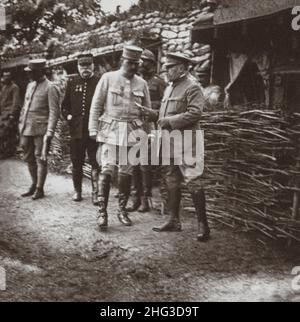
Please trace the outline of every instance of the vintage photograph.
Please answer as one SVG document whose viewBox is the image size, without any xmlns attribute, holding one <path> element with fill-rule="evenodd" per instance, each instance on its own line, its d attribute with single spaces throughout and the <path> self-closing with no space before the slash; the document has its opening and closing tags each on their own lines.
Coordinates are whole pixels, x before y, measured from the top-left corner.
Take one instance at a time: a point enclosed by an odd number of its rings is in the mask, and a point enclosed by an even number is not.
<svg viewBox="0 0 300 322">
<path fill-rule="evenodd" d="M 276 302 L 300 302 L 300 0 L 0 0 L 0 302 L 70 302 L 125 303 Z M 158 311 L 149 306 L 142 312 L 103 306 L 98 316 L 132 319 L 142 314 L 146 317 L 201 316 L 197 307 L 167 307 Z"/>
</svg>

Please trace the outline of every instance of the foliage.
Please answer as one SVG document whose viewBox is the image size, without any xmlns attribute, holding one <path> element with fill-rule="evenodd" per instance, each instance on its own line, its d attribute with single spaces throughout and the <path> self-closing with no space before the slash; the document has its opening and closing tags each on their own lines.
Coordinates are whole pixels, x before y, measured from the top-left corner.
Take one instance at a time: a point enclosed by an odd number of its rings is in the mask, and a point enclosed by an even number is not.
<svg viewBox="0 0 300 322">
<path fill-rule="evenodd" d="M 99 0 L 67 0 L 63 1 L 51 0 L 2 0 L 10 17 L 10 22 L 4 35 L 9 40 L 14 39 L 17 44 L 25 45 L 30 44 L 33 40 L 46 44 L 49 38 L 54 34 L 63 34 L 67 31 L 77 28 L 77 32 L 83 31 L 89 28 L 89 18 L 94 17 L 96 18 L 94 26 L 100 22 L 101 15 L 103 14 Z"/>
</svg>

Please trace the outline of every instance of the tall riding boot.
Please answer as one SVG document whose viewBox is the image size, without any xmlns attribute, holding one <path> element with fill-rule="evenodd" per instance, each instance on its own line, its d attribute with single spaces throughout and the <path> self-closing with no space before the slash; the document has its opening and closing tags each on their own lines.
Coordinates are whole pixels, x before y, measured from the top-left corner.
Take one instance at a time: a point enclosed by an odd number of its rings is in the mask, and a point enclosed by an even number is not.
<svg viewBox="0 0 300 322">
<path fill-rule="evenodd" d="M 150 166 L 146 166 L 142 168 L 142 180 L 143 190 L 143 194 L 141 198 L 141 204 L 142 204 L 139 210 L 138 211 L 142 213 L 145 213 L 150 211 L 149 198 L 153 197 L 152 196 L 152 179 L 151 175 L 152 175 Z"/>
<path fill-rule="evenodd" d="M 125 209 L 129 212 L 134 212 L 138 210 L 141 205 L 141 196 L 143 187 L 142 184 L 142 176 L 141 171 L 139 166 L 135 166 L 132 178 L 132 183 L 133 183 L 132 187 L 131 196 L 131 205 Z"/>
<path fill-rule="evenodd" d="M 99 173 L 98 169 L 92 169 L 91 177 L 92 189 L 92 201 L 93 205 L 97 206 L 98 204 L 98 194 L 99 186 L 98 188 Z"/>
<path fill-rule="evenodd" d="M 44 186 L 46 179 L 48 170 L 47 167 L 47 163 L 45 162 L 38 162 L 38 173 L 37 188 L 35 193 L 32 198 L 33 200 L 37 200 L 39 199 L 44 198 Z"/>
<path fill-rule="evenodd" d="M 118 218 L 121 223 L 126 226 L 132 226 L 132 223 L 128 216 L 128 214 L 126 208 L 127 203 L 129 198 L 131 185 L 131 176 L 129 175 L 119 175 L 119 183 L 118 181 L 119 187 L 119 201 Z"/>
<path fill-rule="evenodd" d="M 111 176 L 107 174 L 100 174 L 99 177 L 99 185 L 98 206 L 98 213 L 97 220 L 98 226 L 100 230 L 106 230 L 108 225 L 108 218 L 107 209 L 110 190 L 111 184 Z"/>
<path fill-rule="evenodd" d="M 37 164 L 35 163 L 28 163 L 28 169 L 31 177 L 32 183 L 28 191 L 20 196 L 24 197 L 28 197 L 33 196 L 36 190 L 37 180 Z"/>
<path fill-rule="evenodd" d="M 168 190 L 168 200 L 169 218 L 168 220 L 163 226 L 159 227 L 154 227 L 153 230 L 157 232 L 177 232 L 182 230 L 180 219 L 180 213 L 179 215 L 180 210 L 181 192 L 180 188 L 174 188 Z"/>
<path fill-rule="evenodd" d="M 73 184 L 75 192 L 72 199 L 73 201 L 78 202 L 82 201 L 82 188 L 83 172 L 82 168 L 73 168 L 72 173 Z"/>
<path fill-rule="evenodd" d="M 206 211 L 206 202 L 205 193 L 203 189 L 200 190 L 192 193 L 192 197 L 196 211 L 197 216 L 198 220 L 198 233 L 197 240 L 201 242 L 205 242 L 209 240 L 210 236 L 210 231 L 207 218 Z"/>
</svg>

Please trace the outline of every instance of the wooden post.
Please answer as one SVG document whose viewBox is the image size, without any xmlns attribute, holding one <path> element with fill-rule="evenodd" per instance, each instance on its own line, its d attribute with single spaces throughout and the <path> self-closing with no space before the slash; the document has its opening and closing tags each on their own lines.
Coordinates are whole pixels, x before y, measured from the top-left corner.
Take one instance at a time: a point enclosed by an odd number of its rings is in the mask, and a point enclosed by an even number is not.
<svg viewBox="0 0 300 322">
<path fill-rule="evenodd" d="M 292 218 L 295 220 L 297 220 L 298 216 L 299 204 L 299 192 L 297 191 L 294 192 L 293 205 Z"/>
<path fill-rule="evenodd" d="M 294 190 L 293 201 L 292 218 L 293 220 L 297 220 L 298 219 L 299 209 L 299 192 L 296 190 L 295 192 Z M 289 248 L 292 244 L 292 240 L 291 237 L 288 241 L 288 246 Z M 300 164 L 300 160 L 298 157 L 297 164 L 297 168 L 299 168 Z M 298 182 L 296 182 L 296 188 L 300 187 L 299 186 Z"/>
<path fill-rule="evenodd" d="M 299 211 L 299 193 L 298 191 L 294 191 L 293 202 L 292 218 L 293 220 L 297 220 L 298 219 Z M 300 166 L 300 160 L 298 157 L 297 164 L 297 168 L 299 168 Z M 299 186 L 298 182 L 296 182 L 296 188 L 300 187 Z"/>
</svg>

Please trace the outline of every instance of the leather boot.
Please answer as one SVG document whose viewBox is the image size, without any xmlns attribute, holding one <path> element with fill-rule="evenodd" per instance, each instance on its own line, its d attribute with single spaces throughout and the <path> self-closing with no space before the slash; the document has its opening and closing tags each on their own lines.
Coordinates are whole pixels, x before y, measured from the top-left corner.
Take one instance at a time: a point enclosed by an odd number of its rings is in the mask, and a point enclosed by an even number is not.
<svg viewBox="0 0 300 322">
<path fill-rule="evenodd" d="M 111 176 L 107 174 L 100 174 L 99 179 L 99 189 L 98 202 L 98 206 L 97 223 L 100 230 L 106 230 L 108 226 L 108 217 L 107 210 L 109 195 L 111 183 Z"/>
<path fill-rule="evenodd" d="M 150 198 L 146 196 L 142 196 L 141 199 L 141 206 L 138 210 L 138 212 L 142 213 L 146 213 L 150 211 L 149 199 L 147 198 Z"/>
<path fill-rule="evenodd" d="M 206 211 L 206 202 L 205 193 L 203 189 L 200 190 L 192 193 L 192 197 L 196 211 L 197 216 L 198 220 L 198 233 L 197 237 L 198 241 L 203 242 L 205 242 L 209 240 L 210 236 L 210 231 L 207 218 Z"/>
<path fill-rule="evenodd" d="M 160 227 L 155 227 L 152 229 L 156 232 L 178 232 L 182 230 L 181 222 L 180 221 L 179 217 L 181 196 L 181 192 L 180 188 L 174 188 L 168 190 L 168 200 L 169 218 L 167 222 L 163 225 Z"/>
<path fill-rule="evenodd" d="M 31 177 L 32 183 L 32 184 L 27 192 L 24 193 L 20 196 L 24 197 L 28 197 L 33 196 L 36 190 L 37 180 L 37 164 L 35 163 L 29 163 L 28 165 L 28 169 Z"/>
<path fill-rule="evenodd" d="M 143 195 L 141 199 L 141 206 L 139 210 L 138 211 L 142 213 L 145 213 L 150 211 L 149 198 L 153 197 L 152 196 L 152 179 L 151 175 L 152 175 L 150 166 L 143 166 L 142 169 L 142 181 L 143 191 Z"/>
<path fill-rule="evenodd" d="M 47 163 L 41 162 L 39 162 L 38 165 L 38 173 L 37 188 L 32 198 L 34 200 L 36 200 L 44 198 L 44 187 L 47 175 Z"/>
<path fill-rule="evenodd" d="M 91 177 L 92 189 L 92 202 L 94 206 L 97 206 L 98 204 L 98 194 L 99 186 L 98 188 L 99 173 L 98 169 L 92 169 Z"/>
<path fill-rule="evenodd" d="M 131 205 L 125 209 L 129 212 L 134 212 L 138 210 L 141 205 L 141 196 L 143 187 L 142 186 L 142 177 L 139 165 L 134 168 L 132 179 L 133 186 L 132 184 L 131 199 Z"/>
<path fill-rule="evenodd" d="M 119 201 L 118 218 L 121 223 L 126 226 L 132 226 L 132 223 L 128 216 L 128 214 L 126 210 L 126 206 L 129 198 L 131 183 L 131 176 L 127 175 L 119 175 Z"/>
<path fill-rule="evenodd" d="M 72 198 L 72 199 L 74 202 L 78 202 L 82 201 L 82 187 L 83 173 L 82 168 L 73 168 L 72 173 L 73 184 L 75 192 Z"/>
</svg>

